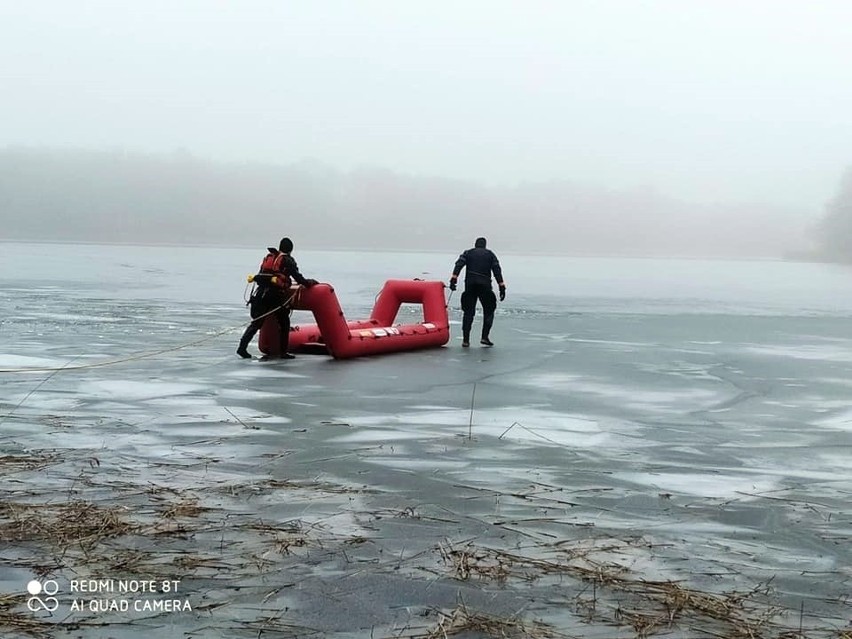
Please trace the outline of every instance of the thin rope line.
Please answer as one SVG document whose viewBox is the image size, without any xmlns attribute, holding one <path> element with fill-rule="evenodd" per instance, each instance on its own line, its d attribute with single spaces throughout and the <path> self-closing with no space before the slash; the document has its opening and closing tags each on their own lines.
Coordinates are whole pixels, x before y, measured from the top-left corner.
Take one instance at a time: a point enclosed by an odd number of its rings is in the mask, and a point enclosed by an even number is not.
<svg viewBox="0 0 852 639">
<path fill-rule="evenodd" d="M 8 413 L 4 415 L 0 419 L 0 426 L 17 411 L 28 399 L 59 372 L 63 370 L 67 370 L 69 365 L 81 356 L 77 356 L 68 361 L 64 366 L 52 370 L 52 372 L 26 394 L 22 400 Z"/>
<path fill-rule="evenodd" d="M 82 356 L 78 356 L 71 360 L 66 365 L 59 367 L 28 367 L 0 369 L 0 373 L 50 372 L 55 374 L 61 371 L 70 371 L 104 367 L 149 358 L 183 349 L 209 341 L 230 332 L 246 326 L 246 323 L 224 329 L 200 339 L 188 342 L 171 347 L 127 357 L 88 364 L 82 364 L 75 366 L 67 365 Z M 285 302 L 269 311 L 253 319 L 249 323 L 264 319 L 268 316 L 289 305 L 293 300 L 297 299 L 301 289 L 297 289 Z M 50 379 L 51 375 L 43 383 Z"/>
</svg>

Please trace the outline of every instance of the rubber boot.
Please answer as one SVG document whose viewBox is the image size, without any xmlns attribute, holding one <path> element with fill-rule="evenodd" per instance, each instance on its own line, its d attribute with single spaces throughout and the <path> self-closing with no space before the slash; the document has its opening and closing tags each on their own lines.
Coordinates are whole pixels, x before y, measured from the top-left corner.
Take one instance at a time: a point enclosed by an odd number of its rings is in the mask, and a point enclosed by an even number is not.
<svg viewBox="0 0 852 639">
<path fill-rule="evenodd" d="M 247 347 L 258 330 L 252 323 L 245 331 L 240 340 L 238 348 L 236 352 L 239 356 L 245 359 L 249 359 L 253 356 L 247 351 Z"/>
<path fill-rule="evenodd" d="M 490 347 L 495 345 L 489 339 L 490 331 L 492 327 L 494 319 L 494 310 L 492 309 L 484 310 L 482 331 L 480 344 L 484 346 Z"/>
<path fill-rule="evenodd" d="M 470 333 L 472 328 L 473 320 L 473 312 L 465 312 L 463 317 L 462 328 L 463 336 L 462 347 L 468 348 L 470 344 Z"/>
<path fill-rule="evenodd" d="M 289 341 L 289 326 L 285 328 L 280 326 L 279 335 L 279 357 L 282 359 L 294 359 L 295 356 L 287 352 Z"/>
</svg>

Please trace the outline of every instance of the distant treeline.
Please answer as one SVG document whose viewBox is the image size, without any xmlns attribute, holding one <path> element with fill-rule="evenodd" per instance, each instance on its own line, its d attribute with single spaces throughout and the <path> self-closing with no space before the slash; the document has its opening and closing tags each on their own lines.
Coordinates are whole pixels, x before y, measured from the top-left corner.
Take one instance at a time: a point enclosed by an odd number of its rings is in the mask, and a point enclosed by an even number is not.
<svg viewBox="0 0 852 639">
<path fill-rule="evenodd" d="M 755 204 L 696 204 L 673 199 L 650 189 L 610 190 L 561 181 L 496 188 L 447 178 L 405 175 L 384 169 L 336 170 L 317 163 L 282 165 L 210 162 L 184 153 L 150 155 L 120 152 L 8 148 L 0 152 L 0 239 L 31 240 L 266 246 L 289 234 L 301 248 L 346 248 L 456 251 L 470 246 L 477 235 L 486 235 L 497 251 L 583 254 L 777 258 L 807 246 L 807 220 L 796 212 Z M 848 231 L 852 225 L 849 194 L 833 215 Z"/>
<path fill-rule="evenodd" d="M 847 263 L 852 263 L 852 167 L 846 171 L 841 181 L 840 187 L 836 195 L 826 206 L 826 213 L 819 230 L 819 243 L 818 256 L 828 260 Z"/>
</svg>

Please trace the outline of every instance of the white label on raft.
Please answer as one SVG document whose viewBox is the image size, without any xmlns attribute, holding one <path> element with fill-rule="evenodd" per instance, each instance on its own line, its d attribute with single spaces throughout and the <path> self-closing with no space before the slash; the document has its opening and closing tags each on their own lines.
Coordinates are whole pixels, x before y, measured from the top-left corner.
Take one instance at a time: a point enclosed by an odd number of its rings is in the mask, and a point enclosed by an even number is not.
<svg viewBox="0 0 852 639">
<path fill-rule="evenodd" d="M 361 331 L 360 332 L 360 337 L 364 338 L 367 337 L 373 337 L 373 335 L 372 331 L 367 330 L 363 330 Z"/>
<path fill-rule="evenodd" d="M 394 327 L 389 327 L 385 329 L 388 335 L 401 335 L 400 330 Z"/>
<path fill-rule="evenodd" d="M 430 329 L 434 329 L 436 328 L 435 324 L 431 323 L 424 323 L 422 324 L 425 328 Z"/>
<path fill-rule="evenodd" d="M 373 334 L 377 337 L 383 337 L 388 335 L 388 333 L 383 329 L 373 329 Z"/>
</svg>

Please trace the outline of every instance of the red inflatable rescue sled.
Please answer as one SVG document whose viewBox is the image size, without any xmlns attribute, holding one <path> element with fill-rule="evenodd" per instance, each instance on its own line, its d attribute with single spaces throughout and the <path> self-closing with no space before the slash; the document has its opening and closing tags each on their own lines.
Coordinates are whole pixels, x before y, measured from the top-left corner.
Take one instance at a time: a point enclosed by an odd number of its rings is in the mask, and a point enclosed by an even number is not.
<svg viewBox="0 0 852 639">
<path fill-rule="evenodd" d="M 292 351 L 324 349 L 336 359 L 342 359 L 384 353 L 396 352 L 443 346 L 449 341 L 449 322 L 443 282 L 416 280 L 388 280 L 379 294 L 369 319 L 347 321 L 333 288 L 328 284 L 318 284 L 309 288 L 293 287 L 292 307 L 296 310 L 307 310 L 313 313 L 316 324 L 291 326 L 288 349 Z M 278 325 L 274 315 L 268 318 L 260 332 L 259 349 L 266 354 L 278 352 Z M 418 304 L 422 306 L 423 320 L 417 323 L 394 324 L 398 312 L 402 304 Z"/>
</svg>

